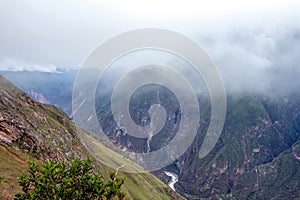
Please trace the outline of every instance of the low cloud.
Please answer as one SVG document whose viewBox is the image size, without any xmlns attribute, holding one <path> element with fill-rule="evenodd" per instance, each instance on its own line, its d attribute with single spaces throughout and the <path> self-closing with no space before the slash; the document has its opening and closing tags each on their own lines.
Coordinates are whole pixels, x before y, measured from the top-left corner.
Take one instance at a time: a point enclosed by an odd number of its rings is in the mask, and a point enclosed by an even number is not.
<svg viewBox="0 0 300 200">
<path fill-rule="evenodd" d="M 11 0 L 0 2 L 0 24 L 1 28 L 0 39 L 0 70 L 21 71 L 36 71 L 55 72 L 59 70 L 54 66 L 66 68 L 79 66 L 94 48 L 112 36 L 129 30 L 148 27 L 162 28 L 176 31 L 189 37 L 203 46 L 219 68 L 225 84 L 227 91 L 237 92 L 246 91 L 267 92 L 276 92 L 280 90 L 288 92 L 298 90 L 300 86 L 300 3 L 293 0 L 267 1 L 213 1 L 207 4 L 203 1 L 192 1 L 182 3 L 187 5 L 186 9 L 172 1 L 168 4 L 146 7 L 135 2 L 120 4 L 109 1 L 77 0 L 71 2 L 67 0 L 43 1 L 26 0 L 22 1 Z M 155 15 L 159 9 L 162 15 Z"/>
<path fill-rule="evenodd" d="M 265 93 L 275 93 L 279 92 L 286 93 L 294 92 L 300 88 L 300 64 L 299 60 L 300 56 L 300 15 L 294 12 L 282 11 L 271 15 L 270 13 L 258 15 L 259 17 L 248 16 L 248 18 L 238 21 L 229 22 L 230 20 L 225 21 L 221 27 L 206 30 L 205 32 L 200 33 L 199 39 L 219 68 L 228 92 L 243 92 L 247 91 Z"/>
<path fill-rule="evenodd" d="M 56 73 L 58 72 L 56 66 L 48 64 L 34 64 L 23 61 L 10 58 L 7 58 L 0 60 L 0 71 L 36 71 L 43 72 Z"/>
</svg>

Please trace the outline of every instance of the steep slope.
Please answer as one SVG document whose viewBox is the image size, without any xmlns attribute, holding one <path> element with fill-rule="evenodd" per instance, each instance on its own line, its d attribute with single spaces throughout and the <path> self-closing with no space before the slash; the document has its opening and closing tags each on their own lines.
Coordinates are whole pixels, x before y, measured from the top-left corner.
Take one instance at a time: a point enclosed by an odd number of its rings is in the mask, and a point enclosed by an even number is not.
<svg viewBox="0 0 300 200">
<path fill-rule="evenodd" d="M 299 157 L 300 121 L 300 100 L 299 93 L 284 95 L 265 96 L 254 94 L 235 94 L 227 98 L 228 105 L 225 126 L 217 144 L 210 154 L 203 159 L 199 159 L 198 154 L 200 148 L 209 123 L 210 107 L 208 100 L 201 96 L 201 117 L 200 128 L 194 142 L 185 154 L 177 161 L 165 169 L 178 174 L 179 180 L 175 185 L 176 190 L 191 199 L 204 198 L 216 199 L 222 196 L 233 197 L 237 199 L 260 199 L 272 197 L 283 199 L 299 198 Z M 104 129 L 110 134 L 111 138 L 116 139 L 124 146 L 134 151 L 146 152 L 157 149 L 171 140 L 176 130 L 180 113 L 177 108 L 177 103 L 165 92 L 160 92 L 160 103 L 169 106 L 168 115 L 172 120 L 161 133 L 148 144 L 146 140 L 127 137 L 116 127 L 110 112 L 110 95 L 103 96 L 98 107 L 99 114 L 105 113 L 103 119 Z M 141 119 L 146 118 L 149 123 L 148 117 L 149 104 L 158 103 L 157 95 L 153 95 L 153 91 L 149 90 L 147 94 L 136 94 L 138 98 L 133 97 L 130 107 L 133 119 L 138 123 L 142 124 Z M 154 173 L 166 183 L 170 179 L 160 170 Z M 69 106 L 73 102 L 69 101 Z"/>
<path fill-rule="evenodd" d="M 11 81 L 18 87 L 27 94 L 34 100 L 38 102 L 50 104 L 59 106 L 61 109 L 69 115 L 71 115 L 72 107 L 70 103 L 72 99 L 72 87 L 75 77 L 77 71 L 73 70 L 63 71 L 59 73 L 34 72 L 25 72 L 27 71 L 20 72 L 2 71 L 0 74 L 3 74 L 7 79 Z"/>
<path fill-rule="evenodd" d="M 0 76 L 0 150 L 1 154 L 0 165 L 0 184 L 6 185 L 1 188 L 1 197 L 10 197 L 11 199 L 12 195 L 6 195 L 11 194 L 19 189 L 16 185 L 18 176 L 26 171 L 29 160 L 39 160 L 46 161 L 52 158 L 63 160 L 69 160 L 75 157 L 83 158 L 87 156 L 92 156 L 80 141 L 80 137 L 89 137 L 88 133 L 76 127 L 66 114 L 60 109 L 54 106 L 41 104 L 36 102 L 31 99 L 24 93 L 13 85 L 4 77 Z M 158 179 L 148 173 L 140 174 L 132 174 L 120 173 L 121 177 L 125 178 L 124 191 L 128 193 L 128 199 L 168 199 L 181 198 Z M 101 150 L 96 154 L 99 156 L 108 157 L 112 156 L 112 152 L 99 142 L 91 138 L 90 141 L 93 141 L 95 146 Z M 96 168 L 101 174 L 106 175 L 112 170 L 100 163 L 95 156 L 96 164 Z"/>
<path fill-rule="evenodd" d="M 17 177 L 18 177 L 23 174 L 27 174 L 29 164 L 28 166 L 29 161 L 34 161 L 42 165 L 42 161 L 40 161 L 25 153 L 18 151 L 13 148 L 6 146 L 0 145 L 0 199 L 13 199 L 14 195 L 15 194 L 20 191 L 21 188 L 18 185 L 18 181 Z"/>
<path fill-rule="evenodd" d="M 76 128 L 66 115 L 58 108 L 54 106 L 37 103 L 20 90 L 14 86 L 7 80 L 1 76 L 0 83 L 0 111 L 1 109 L 0 118 L 0 139 L 8 145 L 14 146 L 24 152 L 35 154 L 35 157 L 45 160 L 49 160 L 50 158 L 67 159 L 74 157 L 80 157 L 84 154 L 81 149 L 82 149 L 79 139 L 76 135 Z"/>
<path fill-rule="evenodd" d="M 221 196 L 233 197 L 237 199 L 268 199 L 275 197 L 278 199 L 292 199 L 296 197 L 300 198 L 299 185 L 300 176 L 299 145 L 299 123 L 300 110 L 298 104 L 298 99 L 294 96 L 290 98 L 273 98 L 248 96 L 244 96 L 239 98 L 228 98 L 228 111 L 225 126 L 222 134 L 218 142 L 210 154 L 203 159 L 198 159 L 198 152 L 203 139 L 202 130 L 187 153 L 178 161 L 177 165 L 179 169 L 179 181 L 176 188 L 187 197 L 192 198 L 198 197 L 213 199 L 223 197 Z"/>
<path fill-rule="evenodd" d="M 223 131 L 216 145 L 209 155 L 203 159 L 199 159 L 199 151 L 210 120 L 210 102 L 201 96 L 201 116 L 200 127 L 194 142 L 185 154 L 177 161 L 164 169 L 178 174 L 180 180 L 175 185 L 176 191 L 191 199 L 205 198 L 210 199 L 228 198 L 245 199 L 262 199 L 276 196 L 280 199 L 288 199 L 300 197 L 299 189 L 300 171 L 297 149 L 300 137 L 300 115 L 299 98 L 295 93 L 291 96 L 273 96 L 245 95 L 228 96 L 228 110 Z M 119 129 L 113 122 L 113 118 L 110 112 L 110 102 L 102 100 L 98 115 L 104 114 L 103 120 L 104 128 L 111 137 L 118 140 L 121 144 L 134 151 L 145 152 L 158 149 L 172 139 L 172 134 L 176 133 L 176 127 L 180 118 L 178 111 L 178 105 L 172 96 L 165 91 L 153 87 L 147 89 L 142 95 L 137 93 L 132 95 L 129 111 L 133 120 L 138 124 L 143 122 L 144 117 L 149 120 L 148 110 L 151 104 L 159 103 L 164 106 L 170 119 L 160 133 L 156 134 L 147 149 L 147 141 L 139 138 L 132 138 L 124 134 L 118 134 Z M 167 183 L 168 179 L 162 171 L 154 173 Z M 158 99 L 156 90 L 160 95 Z M 137 99 L 135 95 L 141 95 Z"/>
</svg>

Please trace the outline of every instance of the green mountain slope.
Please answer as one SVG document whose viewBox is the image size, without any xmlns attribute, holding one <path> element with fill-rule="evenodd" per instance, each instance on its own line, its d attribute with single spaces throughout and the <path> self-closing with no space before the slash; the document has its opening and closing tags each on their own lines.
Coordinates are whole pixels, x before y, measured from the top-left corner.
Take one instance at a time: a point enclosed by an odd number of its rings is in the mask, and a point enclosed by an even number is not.
<svg viewBox="0 0 300 200">
<path fill-rule="evenodd" d="M 76 157 L 84 158 L 88 156 L 92 156 L 81 142 L 80 138 L 85 137 L 90 145 L 92 142 L 97 150 L 95 166 L 99 173 L 107 176 L 112 169 L 110 169 L 97 160 L 97 155 L 109 159 L 110 156 L 119 156 L 93 138 L 86 132 L 77 128 L 65 113 L 60 109 L 54 106 L 41 104 L 34 101 L 8 81 L 5 77 L 0 76 L 0 151 L 1 155 L 0 164 L 0 185 L 1 183 L 0 197 L 11 199 L 14 193 L 18 191 L 17 180 L 18 176 L 26 172 L 28 165 L 28 161 L 32 161 L 41 160 L 38 162 L 46 161 L 52 158 L 63 160 L 69 160 Z M 128 194 L 127 198 L 132 199 L 181 199 L 181 197 L 175 193 L 166 185 L 149 173 L 137 174 L 120 173 L 119 176 L 125 179 L 125 183 L 122 189 Z M 135 167 L 140 167 L 132 163 L 127 163 Z"/>
<path fill-rule="evenodd" d="M 194 142 L 185 154 L 171 165 L 164 169 L 176 173 L 179 179 L 175 185 L 176 191 L 191 199 L 217 199 L 224 197 L 239 199 L 300 199 L 299 189 L 300 171 L 299 163 L 300 117 L 300 99 L 299 92 L 295 91 L 291 94 L 281 95 L 274 91 L 274 95 L 244 94 L 234 94 L 227 99 L 228 105 L 225 125 L 222 133 L 216 145 L 209 155 L 203 159 L 199 159 L 198 154 L 210 120 L 210 107 L 209 100 L 205 95 L 200 95 L 200 108 L 201 116 L 200 127 Z M 133 151 L 144 152 L 158 149 L 163 145 L 168 143 L 176 132 L 176 127 L 180 121 L 180 113 L 175 101 L 167 92 L 161 91 L 159 99 L 162 104 L 167 105 L 167 112 L 171 119 L 163 131 L 150 141 L 149 147 L 146 140 L 142 138 L 127 137 L 126 134 L 119 134 L 118 127 L 115 126 L 112 116 L 103 118 L 103 126 L 111 138 Z M 157 95 L 153 95 L 153 90 L 147 88 L 143 94 L 136 93 L 137 97 L 133 96 L 130 106 L 132 117 L 136 122 L 140 122 L 142 117 L 148 117 L 149 104 L 158 103 Z M 77 141 L 79 136 L 84 138 L 86 145 L 93 145 L 94 156 L 102 160 L 109 160 L 111 152 L 84 132 L 82 135 L 76 135 Z M 55 104 L 60 105 L 60 100 L 68 99 L 68 89 L 61 88 L 59 82 L 53 79 L 45 84 L 45 95 L 49 91 L 55 91 L 60 88 L 58 96 L 66 94 L 63 98 L 57 97 Z M 110 95 L 104 92 L 107 96 L 102 96 L 98 110 L 100 114 L 104 110 L 110 111 Z M 129 193 L 142 200 L 138 187 L 128 187 Z M 170 180 L 162 170 L 154 173 L 166 183 Z M 31 82 L 30 78 L 19 82 L 28 91 Z M 141 178 L 145 188 L 154 183 L 144 181 L 148 178 L 140 175 L 131 175 Z M 137 185 L 131 177 L 127 181 L 128 185 Z M 111 169 L 105 169 L 99 164 L 99 169 L 108 173 Z M 45 74 L 40 74 L 41 79 L 48 76 Z M 134 167 L 129 161 L 126 166 Z M 55 107 L 49 109 L 55 109 L 54 113 L 59 113 Z M 67 106 L 71 108 L 71 101 L 69 101 Z M 52 92 L 44 96 L 52 96 Z M 48 90 L 49 82 L 52 89 Z M 121 166 L 125 161 L 117 164 Z M 42 87 L 39 92 L 44 92 Z M 75 145 L 75 150 L 79 147 Z M 47 158 L 47 154 L 42 154 Z M 42 141 L 46 141 L 45 137 Z"/>
<path fill-rule="evenodd" d="M 201 130 L 194 143 L 185 155 L 178 161 L 177 165 L 179 168 L 179 181 L 177 185 L 177 190 L 190 199 L 199 198 L 203 198 L 214 199 L 224 197 L 233 197 L 237 199 L 270 199 L 276 197 L 276 199 L 293 199 L 300 198 L 299 182 L 300 178 L 300 158 L 299 146 L 300 140 L 299 125 L 299 121 L 300 112 L 297 98 L 295 96 L 291 98 L 273 98 L 249 96 L 244 96 L 237 98 L 228 98 L 228 110 L 225 124 L 223 132 L 214 149 L 203 159 L 199 159 L 198 154 L 203 138 L 205 130 Z"/>
</svg>

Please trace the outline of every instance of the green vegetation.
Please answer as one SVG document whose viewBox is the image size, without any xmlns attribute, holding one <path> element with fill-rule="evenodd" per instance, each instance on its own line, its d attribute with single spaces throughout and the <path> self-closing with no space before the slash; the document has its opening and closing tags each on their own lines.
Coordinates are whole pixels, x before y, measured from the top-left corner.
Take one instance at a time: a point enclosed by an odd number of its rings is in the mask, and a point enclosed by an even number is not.
<svg viewBox="0 0 300 200">
<path fill-rule="evenodd" d="M 0 175 L 1 179 L 0 184 L 0 199 L 13 199 L 14 195 L 15 194 L 20 191 L 22 187 L 18 186 L 18 181 L 17 177 L 21 175 L 26 173 L 28 169 L 28 162 L 31 161 L 37 162 L 37 163 L 41 164 L 43 163 L 39 161 L 24 153 L 17 151 L 10 147 L 5 147 L 1 145 L 0 146 Z"/>
<path fill-rule="evenodd" d="M 0 199 L 13 199 L 16 193 L 20 193 L 22 188 L 18 184 L 18 178 L 22 175 L 27 173 L 29 169 L 29 164 L 27 163 L 34 162 L 39 164 L 37 165 L 43 166 L 45 163 L 34 158 L 29 154 L 20 152 L 10 147 L 6 146 L 7 151 L 0 150 L 0 177 L 3 179 L 0 182 Z M 159 199 L 163 200 L 172 199 L 182 199 L 182 197 L 173 192 L 169 187 L 160 181 L 160 180 L 149 173 L 143 173 L 139 174 L 135 173 L 129 173 L 119 172 L 118 178 L 125 179 L 125 183 L 122 187 L 122 191 L 126 192 L 126 199 Z M 109 173 L 114 170 L 106 166 L 95 157 L 94 166 L 95 164 L 94 171 L 100 173 L 105 179 L 109 180 Z M 97 152 L 97 155 L 101 156 L 108 157 L 112 150 L 106 148 L 104 145 L 91 138 L 89 139 L 92 141 L 94 140 Z M 11 154 L 15 155 L 19 160 L 17 160 Z M 24 161 L 24 164 L 19 161 L 20 160 Z"/>
<path fill-rule="evenodd" d="M 75 158 L 80 158 L 93 157 L 95 166 L 94 171 L 102 175 L 104 179 L 109 180 L 109 173 L 115 170 L 104 165 L 113 157 L 121 158 L 122 156 L 106 147 L 99 141 L 89 136 L 87 132 L 78 128 L 61 109 L 54 106 L 37 103 L 33 101 L 26 95 L 7 80 L 0 75 L 0 116 L 2 117 L 1 126 L 1 130 L 4 130 L 4 137 L 12 143 L 0 140 L 0 177 L 3 179 L 0 182 L 0 199 L 13 199 L 16 193 L 20 193 L 22 188 L 18 184 L 18 177 L 28 171 L 30 161 L 37 162 L 39 166 L 44 165 L 43 161 L 47 161 L 53 158 L 59 160 L 70 161 Z M 126 199 L 181 199 L 181 197 L 174 192 L 165 184 L 148 172 L 142 173 L 126 173 L 120 172 L 118 177 L 125 179 L 126 183 L 121 188 L 126 194 Z M 141 168 L 137 165 L 128 159 L 116 164 L 121 167 L 123 164 L 134 169 Z M 89 152 L 86 148 L 87 145 L 94 145 L 95 152 Z"/>
<path fill-rule="evenodd" d="M 104 179 L 101 175 L 93 172 L 92 161 L 89 157 L 85 160 L 75 159 L 68 163 L 61 161 L 56 161 L 52 160 L 48 162 L 40 169 L 34 162 L 31 162 L 28 175 L 26 176 L 22 175 L 19 180 L 19 183 L 22 188 L 22 193 L 16 194 L 16 199 L 20 200 L 39 199 L 85 199 L 89 200 L 94 199 L 124 199 L 125 195 L 120 189 L 124 181 L 117 178 L 115 173 L 111 173 L 109 181 Z"/>
<path fill-rule="evenodd" d="M 197 150 L 201 146 L 205 129 L 202 129 L 190 151 L 178 163 L 184 162 L 181 169 L 181 178 L 177 184 L 176 190 L 190 199 L 196 198 L 229 199 L 235 198 L 240 199 L 296 199 L 300 197 L 299 183 L 300 171 L 300 149 L 298 117 L 300 112 L 298 100 L 294 97 L 287 99 L 278 99 L 276 100 L 258 96 L 243 96 L 237 97 L 228 97 L 228 103 L 226 120 L 223 131 L 217 143 L 213 149 L 205 158 L 201 159 L 197 158 Z M 204 127 L 209 124 L 204 122 L 200 126 Z"/>
<path fill-rule="evenodd" d="M 6 183 L 10 183 L 8 181 L 1 177 L 0 178 L 0 184 L 1 182 Z"/>
<path fill-rule="evenodd" d="M 119 172 L 119 176 L 127 180 L 122 189 L 127 193 L 126 197 L 132 199 L 153 199 L 157 200 L 178 199 L 183 199 L 182 197 L 174 192 L 166 185 L 160 180 L 146 171 L 143 173 L 133 173 L 136 172 L 141 172 L 142 170 L 140 166 L 108 148 L 101 143 L 97 140 L 83 131 L 79 131 L 78 134 L 83 141 L 84 141 L 86 146 L 89 146 L 89 149 L 93 151 L 93 156 L 95 160 L 96 169 L 104 176 L 113 170 L 104 164 L 115 161 L 117 166 L 121 166 L 125 164 L 124 168 L 122 170 L 126 169 L 127 171 L 131 171 L 132 173 Z M 108 176 L 104 178 L 109 178 Z"/>
</svg>

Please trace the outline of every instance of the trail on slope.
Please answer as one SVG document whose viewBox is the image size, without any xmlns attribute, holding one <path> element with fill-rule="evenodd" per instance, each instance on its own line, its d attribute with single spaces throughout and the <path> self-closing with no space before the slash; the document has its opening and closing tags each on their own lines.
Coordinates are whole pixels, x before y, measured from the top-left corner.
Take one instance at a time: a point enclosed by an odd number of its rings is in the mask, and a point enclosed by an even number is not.
<svg viewBox="0 0 300 200">
<path fill-rule="evenodd" d="M 0 148 L 6 152 L 6 153 L 12 157 L 17 161 L 21 163 L 26 166 L 28 166 L 28 163 L 20 159 L 18 156 L 11 152 L 7 150 L 4 146 L 0 145 Z"/>
</svg>

